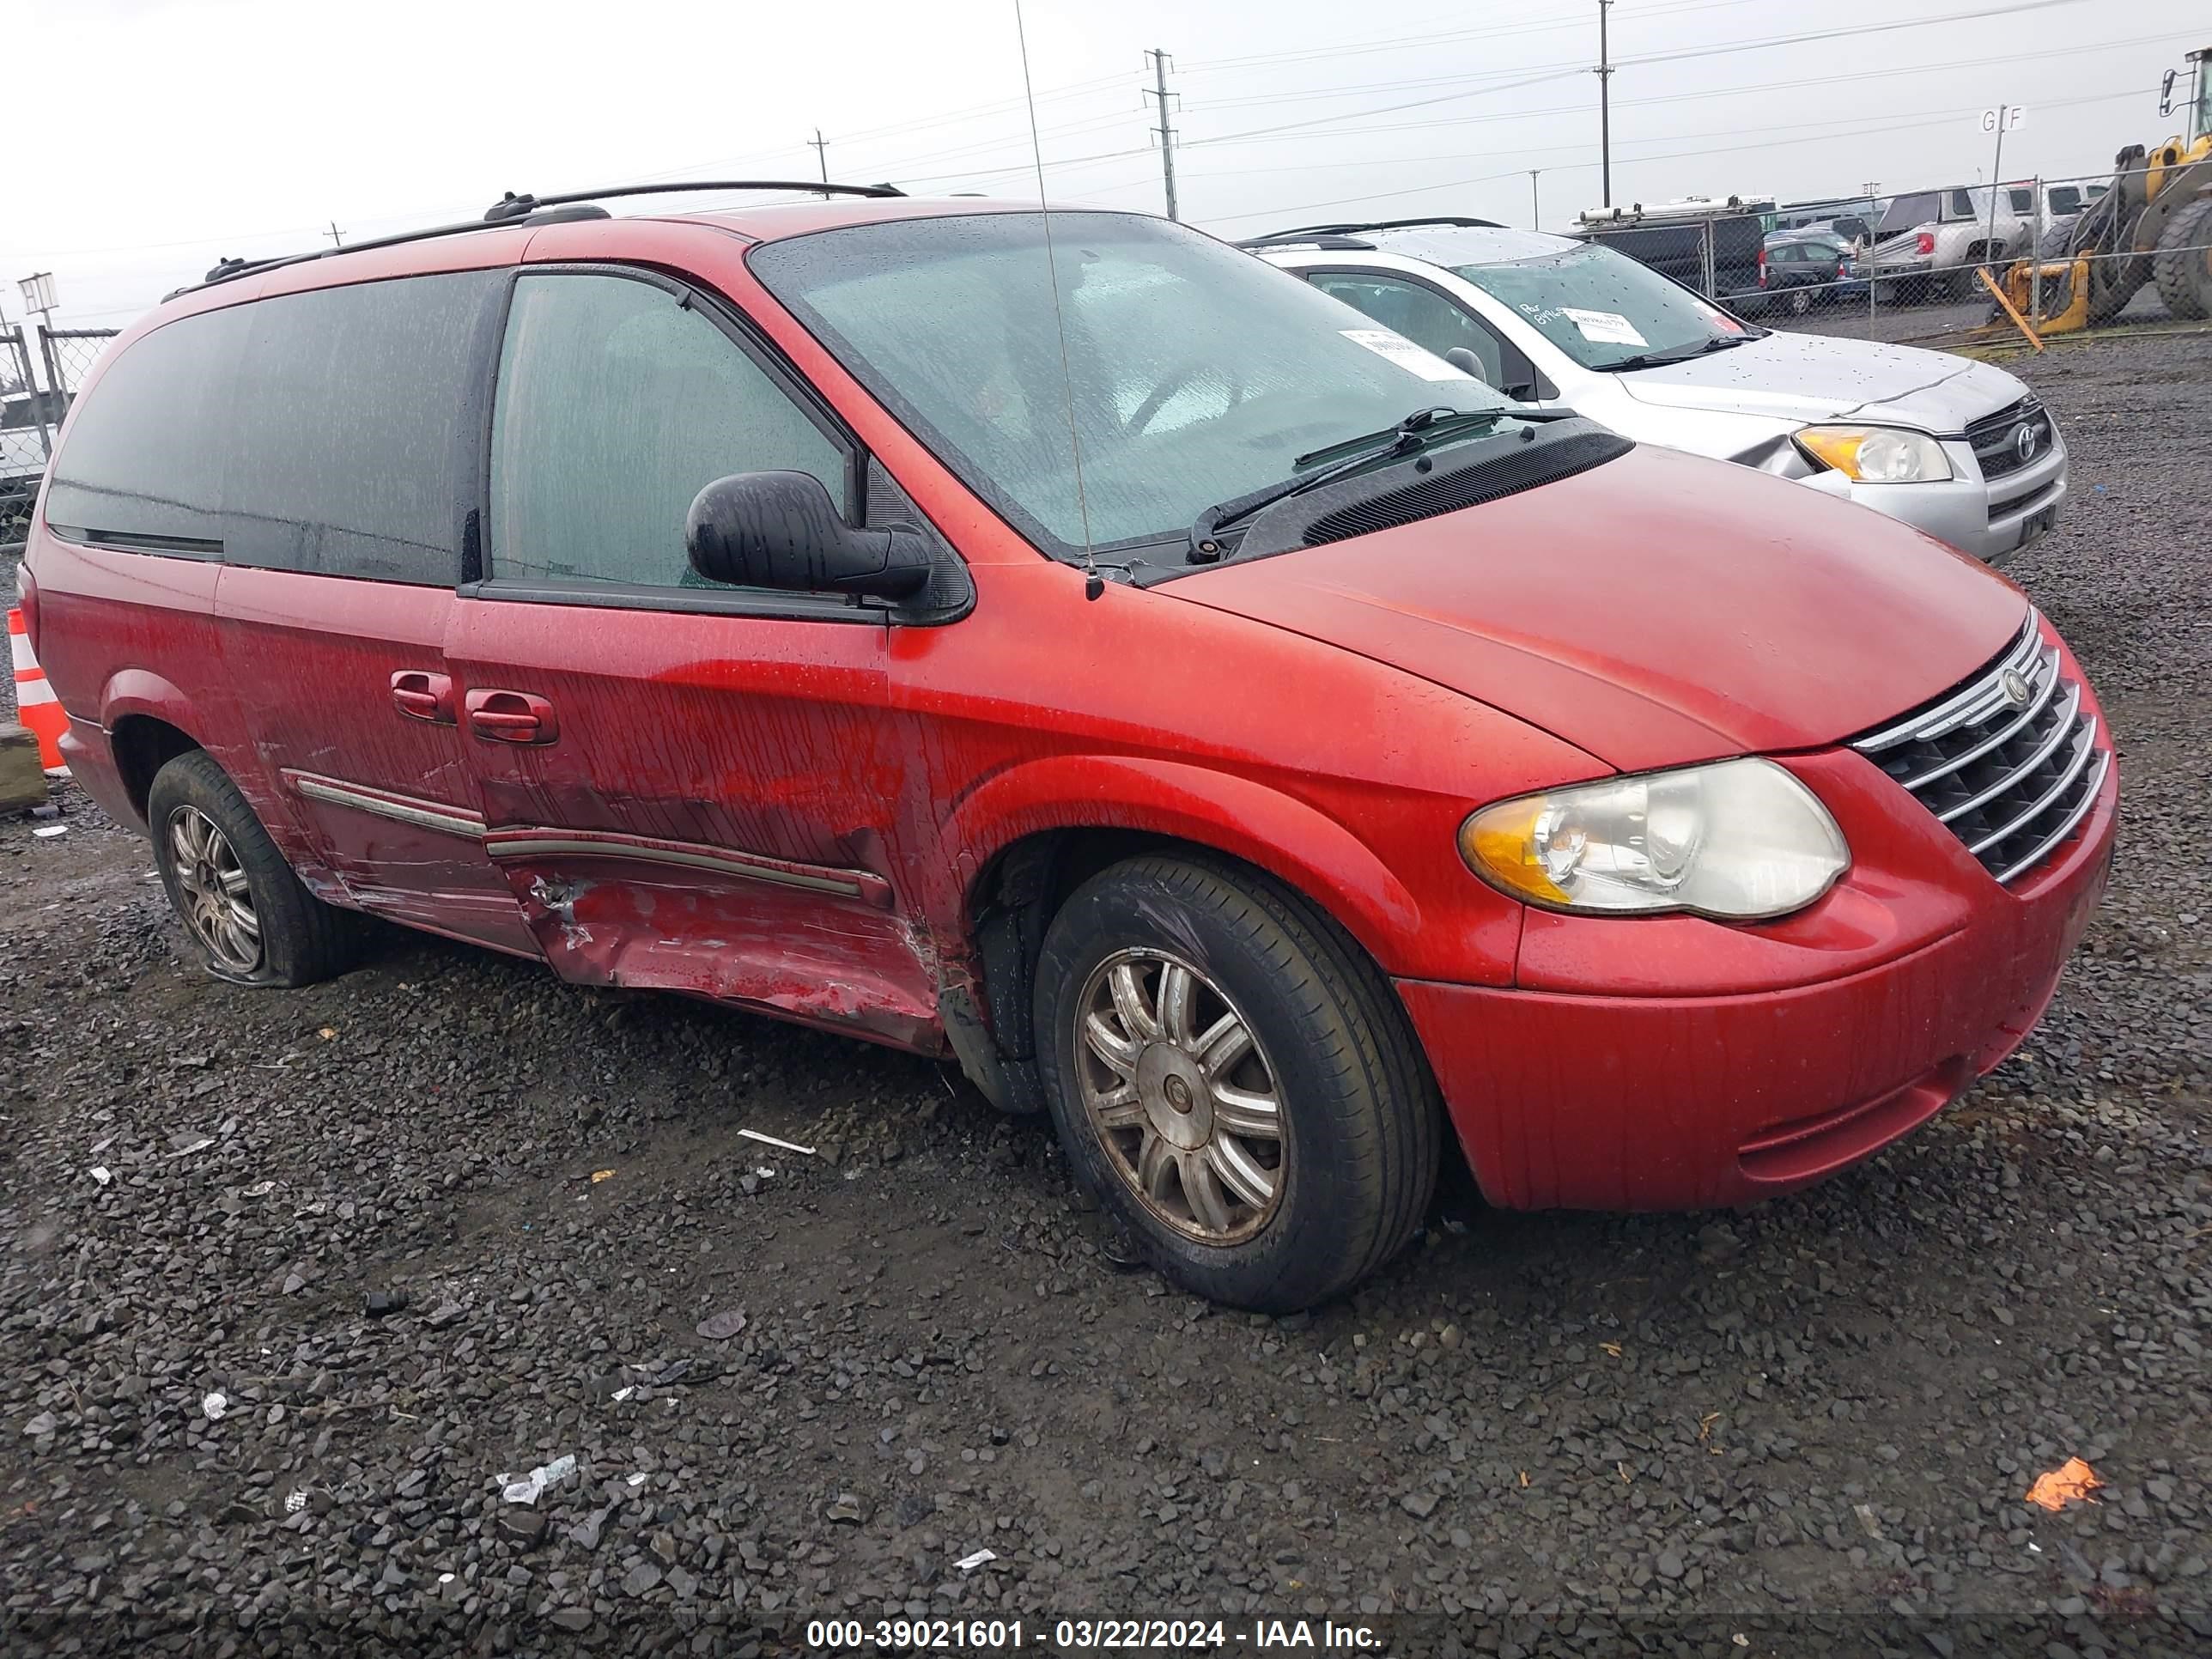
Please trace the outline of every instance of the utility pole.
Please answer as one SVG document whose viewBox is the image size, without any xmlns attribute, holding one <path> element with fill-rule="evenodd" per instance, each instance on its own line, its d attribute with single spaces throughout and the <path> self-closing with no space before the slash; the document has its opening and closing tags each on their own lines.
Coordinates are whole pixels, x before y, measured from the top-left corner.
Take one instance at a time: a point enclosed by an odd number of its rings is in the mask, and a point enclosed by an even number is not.
<svg viewBox="0 0 2212 1659">
<path fill-rule="evenodd" d="M 1613 68 L 1610 64 L 1607 40 L 1607 14 L 1613 0 L 1598 0 L 1600 27 L 1601 63 L 1595 71 L 1601 82 L 1601 130 L 1602 205 L 1611 207 L 1609 119 L 1609 84 Z"/>
<path fill-rule="evenodd" d="M 817 126 L 814 131 L 815 137 L 808 142 L 810 146 L 817 149 L 821 181 L 826 185 L 829 181 L 826 161 L 826 141 Z M 825 200 L 830 198 L 830 192 L 825 191 L 823 194 Z"/>
<path fill-rule="evenodd" d="M 1158 100 L 1160 125 L 1152 130 L 1159 137 L 1163 168 L 1166 215 L 1171 222 L 1179 220 L 1174 165 L 1174 129 L 1169 119 L 1170 94 L 1166 84 L 1166 73 L 1170 59 L 1164 49 L 1150 49 L 1143 54 L 1152 61 L 1155 76 L 1155 88 L 1144 90 L 1142 95 Z"/>
<path fill-rule="evenodd" d="M 327 233 L 335 246 L 342 247 L 343 246 L 342 234 L 333 220 L 329 222 L 329 228 Z"/>
<path fill-rule="evenodd" d="M 1531 230 L 1540 230 L 1540 212 L 1538 193 L 1538 179 L 1541 169 L 1528 169 L 1528 174 L 1531 183 L 1532 217 Z"/>
</svg>

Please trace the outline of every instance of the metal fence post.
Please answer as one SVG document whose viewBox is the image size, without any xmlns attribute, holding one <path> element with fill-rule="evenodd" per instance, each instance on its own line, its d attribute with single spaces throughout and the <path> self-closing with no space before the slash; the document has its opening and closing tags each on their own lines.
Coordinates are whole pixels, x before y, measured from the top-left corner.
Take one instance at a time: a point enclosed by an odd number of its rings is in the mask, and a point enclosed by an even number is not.
<svg viewBox="0 0 2212 1659">
<path fill-rule="evenodd" d="M 40 354 L 45 363 L 50 395 L 58 397 L 64 380 L 55 355 L 52 333 L 49 327 L 43 324 L 39 328 Z"/>
<path fill-rule="evenodd" d="M 1717 300 L 1717 283 L 1714 240 L 1714 223 L 1710 215 L 1702 222 L 1701 248 L 1705 295 L 1709 299 Z"/>
<path fill-rule="evenodd" d="M 2031 241 L 2027 252 L 2031 290 L 2031 329 L 2039 336 L 2042 324 L 2041 293 L 2042 289 L 2041 272 L 2042 252 L 2045 229 L 2045 207 L 2044 179 L 2039 174 L 2033 181 L 2033 198 Z"/>
</svg>

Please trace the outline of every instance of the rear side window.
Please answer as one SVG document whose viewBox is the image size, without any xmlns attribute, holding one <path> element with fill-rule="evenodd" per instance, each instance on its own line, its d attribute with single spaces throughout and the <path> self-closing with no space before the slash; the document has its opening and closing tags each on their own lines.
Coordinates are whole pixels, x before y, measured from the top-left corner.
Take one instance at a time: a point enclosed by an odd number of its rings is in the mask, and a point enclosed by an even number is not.
<svg viewBox="0 0 2212 1659">
<path fill-rule="evenodd" d="M 223 490 L 228 562 L 392 581 L 450 586 L 459 579 L 461 535 L 472 491 L 482 410 L 476 392 L 478 335 L 504 276 L 488 270 L 409 278 L 275 297 L 246 308 L 252 324 L 234 391 L 234 448 Z"/>
<path fill-rule="evenodd" d="M 482 427 L 479 338 L 498 300 L 503 273 L 486 271 L 425 276 L 286 295 L 181 319 L 141 337 L 106 368 L 83 404 L 58 462 L 46 513 L 54 528 L 127 547 L 222 557 L 232 563 L 359 578 L 449 586 L 455 582 Z"/>
<path fill-rule="evenodd" d="M 842 512 L 849 510 L 847 457 L 773 377 L 710 319 L 662 287 L 638 280 L 586 273 L 525 274 L 515 284 L 501 360 L 493 422 L 489 550 L 494 578 L 669 586 L 708 586 L 687 564 L 683 530 L 691 501 L 704 485 L 732 473 L 779 470 L 808 472 L 823 483 Z"/>
<path fill-rule="evenodd" d="M 1942 198 L 1936 192 L 1924 192 L 1897 198 L 1884 213 L 1877 234 L 1887 234 L 1905 230 L 1938 218 Z"/>
<path fill-rule="evenodd" d="M 231 418 L 231 393 L 248 324 L 247 307 L 234 307 L 179 319 L 132 342 L 104 371 L 81 407 L 56 463 L 45 509 L 48 523 L 59 531 L 154 550 L 216 555 L 222 549 L 221 499 Z"/>
</svg>

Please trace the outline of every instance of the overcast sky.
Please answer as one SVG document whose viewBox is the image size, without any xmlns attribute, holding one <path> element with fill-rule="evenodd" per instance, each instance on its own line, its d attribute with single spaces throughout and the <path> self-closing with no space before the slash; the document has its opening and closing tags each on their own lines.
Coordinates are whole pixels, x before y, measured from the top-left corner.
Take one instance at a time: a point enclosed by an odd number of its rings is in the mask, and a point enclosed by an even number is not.
<svg viewBox="0 0 2212 1659">
<path fill-rule="evenodd" d="M 119 325 L 224 255 L 264 256 L 309 247 L 335 223 L 349 240 L 478 214 L 506 188 L 543 193 L 655 177 L 814 176 L 818 125 L 833 179 L 897 181 L 915 193 L 1035 194 L 1013 0 L 771 4 L 696 0 L 0 0 L 0 59 L 9 66 L 6 205 L 0 217 L 0 313 L 22 316 L 15 277 L 51 269 L 65 324 Z M 1025 15 L 1047 176 L 1054 198 L 1159 210 L 1163 203 L 1144 49 L 1169 52 L 1183 218 L 1230 236 L 1330 219 L 1451 211 L 1528 223 L 1534 167 L 1547 228 L 1599 201 L 1595 0 L 1361 5 L 1318 0 L 1027 0 Z M 1762 191 L 1783 199 L 1982 179 L 1993 160 L 1978 115 L 2002 100 L 2028 106 L 2003 156 L 2008 177 L 2100 173 L 2123 143 L 2154 142 L 2175 125 L 2155 113 L 2160 74 L 2212 37 L 2205 0 L 1863 0 L 1842 7 L 1778 6 L 1771 0 L 1619 0 L 1611 11 L 1615 201 Z M 1868 32 L 1928 16 L 1958 20 Z"/>
</svg>

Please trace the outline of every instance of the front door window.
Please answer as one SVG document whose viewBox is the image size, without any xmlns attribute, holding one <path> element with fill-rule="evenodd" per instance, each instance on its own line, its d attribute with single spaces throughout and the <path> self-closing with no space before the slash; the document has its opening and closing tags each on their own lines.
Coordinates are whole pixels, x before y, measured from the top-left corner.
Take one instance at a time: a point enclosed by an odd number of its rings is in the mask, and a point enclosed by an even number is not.
<svg viewBox="0 0 2212 1659">
<path fill-rule="evenodd" d="M 611 274 L 526 274 L 518 280 L 507 325 L 493 422 L 489 566 L 495 579 L 673 587 L 714 586 L 690 569 L 682 531 L 691 501 L 703 486 L 732 472 L 793 470 L 819 477 L 842 510 L 849 507 L 846 456 L 775 379 L 700 311 L 659 285 Z"/>
</svg>

